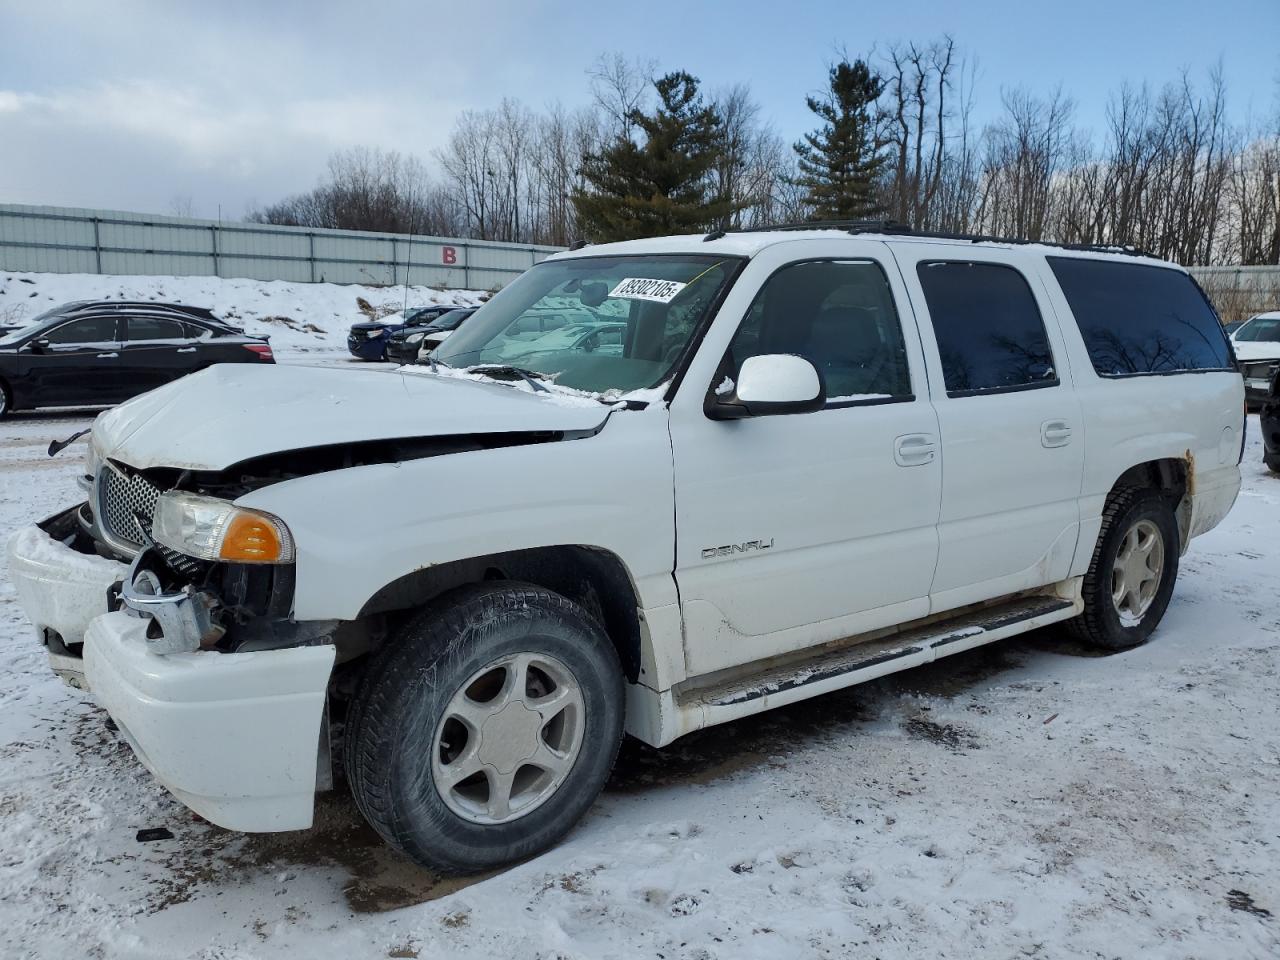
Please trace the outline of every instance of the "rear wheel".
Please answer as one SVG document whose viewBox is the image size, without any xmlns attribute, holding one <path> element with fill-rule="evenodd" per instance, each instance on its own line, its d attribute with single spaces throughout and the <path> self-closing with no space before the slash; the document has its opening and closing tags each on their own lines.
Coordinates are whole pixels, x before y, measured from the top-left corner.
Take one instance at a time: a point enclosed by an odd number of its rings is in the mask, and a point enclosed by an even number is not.
<svg viewBox="0 0 1280 960">
<path fill-rule="evenodd" d="M 1264 453 L 1264 464 L 1273 472 L 1280 473 L 1280 453 L 1273 455 Z"/>
<path fill-rule="evenodd" d="M 1127 489 L 1114 494 L 1107 505 L 1092 562 L 1083 584 L 1084 612 L 1070 623 L 1077 637 L 1092 645 L 1107 650 L 1125 650 L 1145 642 L 1162 618 L 1171 597 L 1177 573 L 1180 537 L 1169 499 L 1159 491 L 1148 489 Z"/>
<path fill-rule="evenodd" d="M 450 873 L 474 872 L 537 854 L 554 843 L 583 815 L 607 780 L 622 737 L 623 683 L 616 653 L 598 624 L 586 611 L 560 595 L 538 587 L 504 582 L 465 588 L 444 598 L 410 622 L 368 671 L 359 692 L 347 734 L 347 774 L 361 811 L 383 838 L 422 865 Z"/>
<path fill-rule="evenodd" d="M 2 381 L 0 381 L 0 419 L 2 419 L 10 412 L 11 406 L 11 397 L 7 385 Z"/>
</svg>

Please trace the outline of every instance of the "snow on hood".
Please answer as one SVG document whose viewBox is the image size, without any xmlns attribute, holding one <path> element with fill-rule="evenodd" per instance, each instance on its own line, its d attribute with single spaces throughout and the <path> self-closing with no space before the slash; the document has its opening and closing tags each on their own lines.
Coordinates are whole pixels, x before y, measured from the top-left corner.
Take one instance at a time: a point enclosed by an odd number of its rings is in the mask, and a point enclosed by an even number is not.
<svg viewBox="0 0 1280 960">
<path fill-rule="evenodd" d="M 516 386 L 472 379 L 406 375 L 397 373 L 280 365 L 220 364 L 142 395 L 98 416 L 91 437 L 100 454 L 140 469 L 160 466 L 201 470 L 221 470 L 241 461 L 276 452 L 368 440 L 534 431 L 589 431 L 598 428 L 609 415 L 609 408 L 595 400 L 531 392 Z"/>
<path fill-rule="evenodd" d="M 1233 347 L 1237 360 L 1248 361 L 1275 359 L 1280 358 L 1280 342 L 1270 341 L 1233 341 Z"/>
</svg>

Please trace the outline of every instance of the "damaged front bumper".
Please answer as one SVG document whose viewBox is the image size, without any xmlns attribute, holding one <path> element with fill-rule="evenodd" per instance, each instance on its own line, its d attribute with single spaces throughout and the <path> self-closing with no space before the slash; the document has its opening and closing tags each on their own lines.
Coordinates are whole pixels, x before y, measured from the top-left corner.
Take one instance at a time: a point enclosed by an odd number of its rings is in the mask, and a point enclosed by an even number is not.
<svg viewBox="0 0 1280 960">
<path fill-rule="evenodd" d="M 312 821 L 315 790 L 329 778 L 326 696 L 336 648 L 328 643 L 229 652 L 199 648 L 210 636 L 208 620 L 200 614 L 209 598 L 191 589 L 165 592 L 138 572 L 144 554 L 132 566 L 75 549 L 76 511 L 68 511 L 12 535 L 7 545 L 9 571 L 21 603 L 49 652 L 54 671 L 89 691 L 108 712 L 143 764 L 177 797 L 206 819 L 225 828 L 256 832 L 307 828 Z M 114 596 L 124 608 L 107 612 Z"/>
</svg>

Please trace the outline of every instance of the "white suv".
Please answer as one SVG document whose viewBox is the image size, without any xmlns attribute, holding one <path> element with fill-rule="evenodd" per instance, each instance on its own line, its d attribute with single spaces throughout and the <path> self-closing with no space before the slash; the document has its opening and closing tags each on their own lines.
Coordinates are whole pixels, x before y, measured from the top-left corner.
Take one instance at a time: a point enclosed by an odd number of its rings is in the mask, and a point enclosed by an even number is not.
<svg viewBox="0 0 1280 960">
<path fill-rule="evenodd" d="M 1243 426 L 1243 383 L 1215 313 L 1187 272 L 1168 263 L 1112 252 L 886 232 L 869 226 L 638 240 L 557 254 L 511 283 L 437 350 L 433 365 L 390 374 L 301 367 L 214 367 L 101 414 L 94 425 L 83 503 L 13 536 L 10 573 L 57 670 L 88 685 L 147 767 L 179 798 L 213 823 L 248 832 L 306 828 L 337 751 L 357 804 L 380 834 L 419 863 L 468 872 L 532 855 L 562 837 L 604 785 L 624 731 L 656 747 L 703 727 L 885 675 L 1059 620 L 1109 651 L 1144 642 L 1165 612 L 1188 541 L 1219 523 L 1238 496 Z M 525 320 L 569 299 L 597 321 L 626 324 L 620 349 L 592 350 L 563 337 L 509 359 Z"/>
</svg>

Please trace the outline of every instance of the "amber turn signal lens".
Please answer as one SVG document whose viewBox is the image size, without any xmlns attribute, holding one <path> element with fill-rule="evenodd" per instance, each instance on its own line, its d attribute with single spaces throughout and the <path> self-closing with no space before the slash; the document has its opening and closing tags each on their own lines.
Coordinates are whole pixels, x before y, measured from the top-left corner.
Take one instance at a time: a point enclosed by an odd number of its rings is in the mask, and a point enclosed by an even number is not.
<svg viewBox="0 0 1280 960">
<path fill-rule="evenodd" d="M 242 562 L 278 562 L 286 551 L 280 532 L 267 520 L 245 513 L 240 513 L 232 517 L 223 537 L 220 552 L 221 559 Z"/>
</svg>

